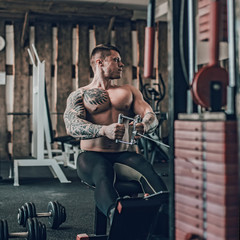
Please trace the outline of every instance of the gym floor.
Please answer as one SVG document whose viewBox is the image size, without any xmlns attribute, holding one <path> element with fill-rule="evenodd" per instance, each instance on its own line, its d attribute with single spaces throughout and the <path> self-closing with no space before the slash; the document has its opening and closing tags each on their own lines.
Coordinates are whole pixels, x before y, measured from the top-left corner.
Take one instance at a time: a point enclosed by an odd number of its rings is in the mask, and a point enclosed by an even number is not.
<svg viewBox="0 0 240 240">
<path fill-rule="evenodd" d="M 17 218 L 18 209 L 26 202 L 31 202 L 35 203 L 37 212 L 41 213 L 47 211 L 47 206 L 49 201 L 57 201 L 65 207 L 67 216 L 66 221 L 56 230 L 51 229 L 46 218 L 39 218 L 39 220 L 47 226 L 47 239 L 52 240 L 57 240 L 61 239 L 68 240 L 75 240 L 77 234 L 81 233 L 94 234 L 94 191 L 87 186 L 81 183 L 75 170 L 68 168 L 62 168 L 66 176 L 72 183 L 67 183 L 61 184 L 58 179 L 53 178 L 49 168 L 45 167 L 22 167 L 19 169 L 20 181 L 20 187 L 13 187 L 13 179 L 9 178 L 9 161 L 0 161 L 0 175 L 2 178 L 0 181 L 0 219 L 6 219 L 9 227 L 9 232 L 23 232 L 26 230 L 22 226 L 18 225 Z M 167 175 L 168 169 L 168 163 L 159 162 L 154 164 L 154 166 L 159 174 L 162 175 L 163 179 L 168 186 L 168 179 Z"/>
</svg>

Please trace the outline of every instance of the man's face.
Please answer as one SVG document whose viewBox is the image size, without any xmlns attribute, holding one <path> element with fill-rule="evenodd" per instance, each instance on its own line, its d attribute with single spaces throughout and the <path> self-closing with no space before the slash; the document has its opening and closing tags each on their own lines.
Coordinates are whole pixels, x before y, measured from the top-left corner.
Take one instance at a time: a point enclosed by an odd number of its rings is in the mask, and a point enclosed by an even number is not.
<svg viewBox="0 0 240 240">
<path fill-rule="evenodd" d="M 124 65 L 121 60 L 119 53 L 113 50 L 111 50 L 111 55 L 107 56 L 103 61 L 103 65 L 102 69 L 104 72 L 105 77 L 111 79 L 117 79 L 121 78 L 122 74 L 123 67 Z"/>
</svg>

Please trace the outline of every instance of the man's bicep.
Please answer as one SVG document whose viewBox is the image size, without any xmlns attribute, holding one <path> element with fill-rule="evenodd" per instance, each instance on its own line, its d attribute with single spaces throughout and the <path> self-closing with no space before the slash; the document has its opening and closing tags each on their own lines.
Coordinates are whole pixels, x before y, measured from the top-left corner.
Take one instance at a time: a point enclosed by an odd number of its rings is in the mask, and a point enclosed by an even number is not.
<svg viewBox="0 0 240 240">
<path fill-rule="evenodd" d="M 72 92 L 74 93 L 70 94 L 67 100 L 67 103 L 66 108 L 64 114 L 64 120 L 67 132 L 70 134 L 72 131 L 72 126 L 76 124 L 76 123 L 80 124 L 85 117 L 86 114 L 85 111 L 81 94 L 77 94 L 77 92 Z"/>
<path fill-rule="evenodd" d="M 76 118 L 76 117 L 85 119 L 86 114 L 85 107 L 84 107 L 82 94 L 78 94 L 74 93 L 75 94 L 71 94 L 67 100 L 67 104 L 65 112 L 71 118 Z"/>
<path fill-rule="evenodd" d="M 140 115 L 141 117 L 145 117 L 144 116 L 147 112 L 151 112 L 153 111 L 151 107 L 144 99 L 142 93 L 138 90 L 133 88 L 133 93 L 134 99 L 133 108 L 134 108 L 133 110 L 136 115 Z"/>
<path fill-rule="evenodd" d="M 153 112 L 151 106 L 147 103 L 144 101 L 136 101 L 134 104 L 134 111 L 135 115 L 140 115 L 142 119 L 144 117 L 146 113 L 151 112 Z"/>
</svg>

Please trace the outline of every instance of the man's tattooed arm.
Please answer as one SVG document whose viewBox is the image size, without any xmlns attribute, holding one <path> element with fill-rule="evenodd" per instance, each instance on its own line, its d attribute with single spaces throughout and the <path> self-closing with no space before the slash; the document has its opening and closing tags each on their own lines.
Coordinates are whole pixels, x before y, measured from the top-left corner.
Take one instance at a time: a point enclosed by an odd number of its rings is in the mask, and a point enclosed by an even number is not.
<svg viewBox="0 0 240 240">
<path fill-rule="evenodd" d="M 144 124 L 144 132 L 146 133 L 150 133 L 154 131 L 157 127 L 158 125 L 158 121 L 156 116 L 155 113 L 151 112 L 147 112 L 144 116 L 142 120 L 142 121 Z"/>
<path fill-rule="evenodd" d="M 76 138 L 85 139 L 90 139 L 100 137 L 102 136 L 102 132 L 101 130 L 103 126 L 94 124 L 86 120 L 85 121 L 86 115 L 86 111 L 83 104 L 83 91 L 80 89 L 70 94 L 67 100 L 67 104 L 66 109 L 64 113 L 64 120 L 67 133 L 68 134 Z"/>
</svg>

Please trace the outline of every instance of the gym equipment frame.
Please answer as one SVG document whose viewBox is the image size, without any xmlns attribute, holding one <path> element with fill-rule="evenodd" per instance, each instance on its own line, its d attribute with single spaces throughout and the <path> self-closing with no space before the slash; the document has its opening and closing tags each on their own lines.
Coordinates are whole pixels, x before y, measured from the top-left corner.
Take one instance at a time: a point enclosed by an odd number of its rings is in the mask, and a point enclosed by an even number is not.
<svg viewBox="0 0 240 240">
<path fill-rule="evenodd" d="M 35 56 L 36 62 L 35 64 L 34 58 L 29 48 L 28 52 L 33 65 L 33 112 L 32 117 L 33 131 L 33 135 L 32 154 L 33 158 L 14 159 L 14 186 L 19 186 L 19 175 L 18 168 L 21 167 L 34 166 L 32 167 L 43 166 L 48 166 L 50 169 L 54 177 L 57 177 L 61 183 L 71 183 L 67 179 L 65 175 L 55 159 L 53 158 L 44 158 L 44 133 L 46 138 L 50 138 L 48 128 L 49 130 L 47 115 L 46 102 L 46 98 L 44 97 L 45 81 L 45 61 L 41 62 L 38 55 L 34 45 L 32 45 L 33 52 Z M 47 147 L 49 146 L 47 143 Z"/>
<path fill-rule="evenodd" d="M 78 156 L 81 151 L 80 146 L 80 140 L 77 140 L 73 137 L 68 135 L 64 136 L 54 137 L 53 135 L 53 131 L 51 118 L 49 109 L 47 92 L 45 86 L 45 98 L 47 117 L 47 122 L 45 132 L 46 130 L 46 144 L 47 150 L 45 150 L 45 154 L 48 154 L 48 158 L 52 159 L 54 154 L 54 159 L 56 159 L 58 163 L 58 164 L 62 164 L 66 167 L 69 167 L 73 169 L 76 169 L 77 159 Z M 52 144 L 57 141 L 58 146 L 61 146 L 61 149 L 58 149 L 52 148 Z M 71 159 L 71 155 L 73 155 L 73 159 Z"/>
</svg>

